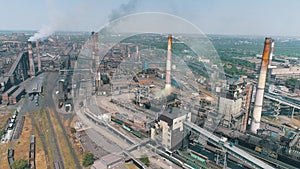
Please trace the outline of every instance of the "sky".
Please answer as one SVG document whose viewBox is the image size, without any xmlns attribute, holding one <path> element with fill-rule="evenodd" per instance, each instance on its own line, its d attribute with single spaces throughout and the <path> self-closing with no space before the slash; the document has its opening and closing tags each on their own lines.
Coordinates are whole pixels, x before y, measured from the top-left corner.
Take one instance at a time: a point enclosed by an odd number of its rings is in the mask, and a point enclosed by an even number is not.
<svg viewBox="0 0 300 169">
<path fill-rule="evenodd" d="M 48 28 L 57 31 L 61 30 L 80 31 L 96 31 L 113 19 L 126 15 L 139 12 L 161 12 L 171 14 L 183 18 L 192 23 L 205 33 L 210 34 L 250 35 L 277 36 L 300 36 L 300 1 L 298 0 L 202 0 L 153 0 L 149 1 L 145 0 L 53 0 L 28 0 L 24 1 L 18 0 L 0 0 L 1 5 L 0 12 L 0 30 L 38 30 Z"/>
</svg>

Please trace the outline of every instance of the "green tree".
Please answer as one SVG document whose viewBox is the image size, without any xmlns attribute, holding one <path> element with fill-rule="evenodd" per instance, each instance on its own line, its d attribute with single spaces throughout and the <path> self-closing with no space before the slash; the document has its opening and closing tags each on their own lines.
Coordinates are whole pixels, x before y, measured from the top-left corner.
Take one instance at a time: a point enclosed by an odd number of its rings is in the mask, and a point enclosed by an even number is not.
<svg viewBox="0 0 300 169">
<path fill-rule="evenodd" d="M 145 165 L 149 167 L 150 166 L 150 162 L 148 157 L 147 156 L 143 156 L 145 157 L 140 158 L 140 161 L 144 163 Z"/>
<path fill-rule="evenodd" d="M 87 167 L 93 164 L 95 160 L 94 157 L 95 156 L 91 153 L 88 153 L 84 156 L 83 161 L 83 166 L 86 167 Z"/>
<path fill-rule="evenodd" d="M 12 169 L 29 169 L 29 162 L 28 164 L 27 160 L 23 159 L 17 159 L 19 160 L 15 160 L 12 165 Z"/>
<path fill-rule="evenodd" d="M 294 86 L 296 84 L 297 80 L 296 78 L 291 78 L 289 79 L 285 82 L 289 85 L 293 85 Z"/>
<path fill-rule="evenodd" d="M 72 134 L 76 133 L 76 129 L 74 127 L 70 127 L 72 128 L 70 129 Z"/>
</svg>

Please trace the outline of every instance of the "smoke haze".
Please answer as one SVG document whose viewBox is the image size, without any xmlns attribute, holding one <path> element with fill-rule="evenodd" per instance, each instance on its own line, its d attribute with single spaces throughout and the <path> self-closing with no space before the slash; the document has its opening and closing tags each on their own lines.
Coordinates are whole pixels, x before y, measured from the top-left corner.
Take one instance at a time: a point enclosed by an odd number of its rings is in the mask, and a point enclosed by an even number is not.
<svg viewBox="0 0 300 169">
<path fill-rule="evenodd" d="M 33 41 L 40 40 L 46 38 L 51 35 L 55 32 L 55 26 L 43 26 L 39 31 L 32 36 L 30 37 L 28 41 Z"/>
<path fill-rule="evenodd" d="M 121 4 L 118 9 L 113 9 L 110 15 L 109 16 L 109 21 L 112 21 L 126 15 L 133 13 L 136 9 L 138 0 L 129 0 L 129 2 L 125 4 Z"/>
<path fill-rule="evenodd" d="M 48 16 L 50 20 L 50 22 L 48 25 L 42 26 L 40 30 L 32 36 L 30 37 L 28 41 L 32 41 L 41 40 L 46 38 L 52 35 L 55 31 L 62 30 L 67 29 L 65 30 L 77 28 L 82 22 L 84 20 L 86 21 L 92 19 L 86 14 L 90 13 L 93 13 L 93 11 L 88 9 L 93 8 L 94 8 L 93 4 L 88 3 L 84 2 L 81 3 L 66 14 L 63 13 L 62 9 L 59 9 L 59 6 L 55 4 L 54 0 L 48 0 Z M 128 3 L 121 4 L 118 8 L 112 10 L 108 17 L 108 20 L 111 21 L 121 17 L 132 13 L 136 11 L 138 0 L 129 0 Z M 91 27 L 95 27 L 95 25 L 91 25 Z M 102 25 L 99 25 L 95 28 L 97 28 Z"/>
</svg>

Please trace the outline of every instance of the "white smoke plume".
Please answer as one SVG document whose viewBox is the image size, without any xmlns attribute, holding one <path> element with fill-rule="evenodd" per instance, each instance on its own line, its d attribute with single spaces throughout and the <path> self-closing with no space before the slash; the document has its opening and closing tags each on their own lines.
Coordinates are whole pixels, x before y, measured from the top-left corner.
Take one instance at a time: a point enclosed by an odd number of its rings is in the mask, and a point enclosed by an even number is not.
<svg viewBox="0 0 300 169">
<path fill-rule="evenodd" d="M 42 26 L 42 28 L 36 33 L 32 36 L 30 37 L 28 41 L 32 41 L 41 40 L 45 39 L 50 36 L 54 33 L 59 30 L 69 30 L 78 27 L 82 22 L 82 21 L 87 19 L 89 15 L 86 15 L 92 11 L 89 10 L 90 6 L 91 8 L 90 3 L 85 3 L 84 1 L 80 3 L 74 8 L 66 14 L 64 12 L 66 11 L 61 11 L 55 0 L 47 0 L 47 3 L 49 11 L 49 15 L 50 23 L 46 26 Z M 136 9 L 138 0 L 129 0 L 128 3 L 121 4 L 117 9 L 113 9 L 109 16 L 108 17 L 109 21 L 111 21 L 123 16 L 133 13 Z"/>
<path fill-rule="evenodd" d="M 109 21 L 111 21 L 126 15 L 133 13 L 136 9 L 138 0 L 129 0 L 129 2 L 125 4 L 121 4 L 119 8 L 117 9 L 113 9 L 110 15 L 109 16 Z"/>
<path fill-rule="evenodd" d="M 51 35 L 55 32 L 55 26 L 43 26 L 39 31 L 32 36 L 30 37 L 28 41 L 34 41 L 44 39 Z"/>
</svg>

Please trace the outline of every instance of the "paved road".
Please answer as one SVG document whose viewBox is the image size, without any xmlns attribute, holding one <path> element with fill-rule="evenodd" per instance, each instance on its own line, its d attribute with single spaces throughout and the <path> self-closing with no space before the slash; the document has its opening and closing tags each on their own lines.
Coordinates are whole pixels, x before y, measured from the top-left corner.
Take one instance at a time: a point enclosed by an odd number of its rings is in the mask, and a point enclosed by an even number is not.
<svg viewBox="0 0 300 169">
<path fill-rule="evenodd" d="M 131 146 L 124 140 L 123 140 L 115 135 L 109 131 L 104 127 L 97 125 L 86 117 L 87 116 L 83 115 L 83 109 L 82 112 L 78 111 L 77 114 L 78 120 L 79 118 L 82 122 L 84 124 L 94 129 L 94 130 L 102 135 L 109 140 L 110 140 L 116 144 L 120 147 L 124 149 L 125 148 Z M 89 137 L 93 140 L 98 140 L 96 139 L 99 137 L 94 134 L 88 134 Z M 102 148 L 102 146 L 101 142 L 99 146 L 101 146 Z M 98 141 L 95 143 L 99 143 Z"/>
<path fill-rule="evenodd" d="M 56 110 L 56 106 L 57 106 L 54 101 L 52 96 L 56 85 L 57 85 L 58 77 L 58 72 L 47 72 L 46 77 L 47 77 L 45 81 L 45 94 L 44 101 L 42 104 L 43 107 L 48 107 L 54 110 L 54 118 L 56 118 L 60 127 L 61 129 L 62 127 L 63 137 L 64 138 L 57 138 L 59 141 L 59 139 L 63 139 L 66 140 L 68 146 L 70 151 L 71 151 L 70 154 L 74 160 L 76 165 L 76 168 L 80 169 L 80 163 L 71 144 L 66 131 L 60 119 Z"/>
</svg>

